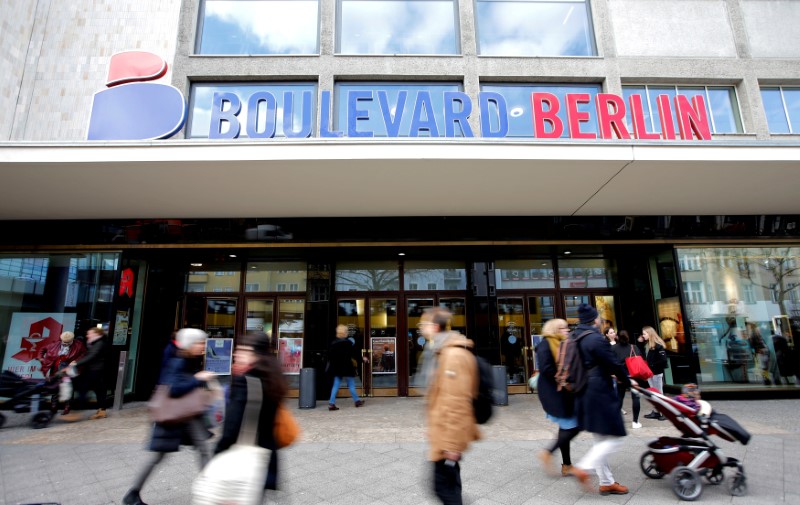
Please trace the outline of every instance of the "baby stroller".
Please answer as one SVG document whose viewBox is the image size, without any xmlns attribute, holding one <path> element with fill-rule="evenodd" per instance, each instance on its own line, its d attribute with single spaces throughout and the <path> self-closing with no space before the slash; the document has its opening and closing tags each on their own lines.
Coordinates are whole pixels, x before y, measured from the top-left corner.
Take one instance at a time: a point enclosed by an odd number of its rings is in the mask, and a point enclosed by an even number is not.
<svg viewBox="0 0 800 505">
<path fill-rule="evenodd" d="M 58 393 L 59 381 L 51 379 L 25 379 L 9 371 L 3 371 L 0 375 L 0 397 L 9 398 L 5 401 L 0 403 L 0 410 L 12 410 L 18 413 L 34 412 L 31 421 L 31 426 L 36 429 L 46 428 L 54 415 L 50 408 L 49 396 Z M 0 428 L 4 425 L 6 417 L 0 412 Z M 40 410 L 41 405 L 46 405 L 45 410 Z M 33 398 L 38 394 L 38 402 Z"/>
<path fill-rule="evenodd" d="M 674 493 L 682 500 L 693 501 L 701 496 L 703 489 L 703 477 L 709 484 L 718 485 L 724 481 L 724 471 L 726 467 L 735 468 L 736 472 L 727 485 L 732 496 L 742 496 L 746 493 L 747 487 L 743 464 L 735 458 L 726 457 L 709 436 L 714 435 L 731 442 L 741 442 L 744 446 L 750 441 L 750 434 L 730 417 L 709 411 L 702 414 L 675 400 L 657 392 L 632 385 L 633 390 L 644 397 L 682 433 L 683 437 L 662 436 L 649 444 L 649 450 L 642 455 L 640 462 L 641 469 L 646 476 L 653 479 L 660 479 L 668 474 Z"/>
</svg>

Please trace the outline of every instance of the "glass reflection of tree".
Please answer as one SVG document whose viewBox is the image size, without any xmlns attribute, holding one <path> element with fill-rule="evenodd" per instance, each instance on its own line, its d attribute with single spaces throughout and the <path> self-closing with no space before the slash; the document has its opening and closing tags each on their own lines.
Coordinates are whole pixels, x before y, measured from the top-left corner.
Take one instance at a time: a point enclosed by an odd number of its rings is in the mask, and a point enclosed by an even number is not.
<svg viewBox="0 0 800 505">
<path fill-rule="evenodd" d="M 749 256 L 744 256 L 739 259 L 738 266 L 741 277 L 751 283 L 764 289 L 768 292 L 773 292 L 782 315 L 790 315 L 785 305 L 787 294 L 798 287 L 796 282 L 789 282 L 791 277 L 800 272 L 800 267 L 797 266 L 797 258 L 792 248 L 762 248 L 762 254 L 755 257 Z M 774 284 L 768 281 L 774 279 Z M 763 283 L 765 278 L 767 282 Z"/>
<path fill-rule="evenodd" d="M 399 272 L 396 270 L 347 270 L 337 272 L 337 284 L 350 290 L 361 291 L 380 291 L 397 290 L 399 283 Z"/>
</svg>

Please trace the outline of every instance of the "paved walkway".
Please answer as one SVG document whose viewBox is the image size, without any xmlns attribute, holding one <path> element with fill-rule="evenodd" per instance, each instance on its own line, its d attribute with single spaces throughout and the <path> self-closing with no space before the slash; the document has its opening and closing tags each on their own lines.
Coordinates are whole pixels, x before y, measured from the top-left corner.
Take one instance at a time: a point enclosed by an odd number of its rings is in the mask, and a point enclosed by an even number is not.
<svg viewBox="0 0 800 505">
<path fill-rule="evenodd" d="M 423 404 L 420 398 L 369 398 L 364 408 L 355 409 L 350 401 L 340 400 L 341 411 L 329 412 L 323 401 L 314 409 L 296 409 L 296 399 L 289 402 L 304 429 L 302 441 L 281 452 L 281 490 L 268 496 L 270 504 L 437 504 L 429 491 L 430 464 L 425 461 Z M 118 504 L 147 453 L 141 448 L 148 435 L 147 414 L 142 404 L 133 404 L 103 420 L 72 423 L 54 421 L 48 428 L 36 431 L 27 426 L 28 415 L 9 414 L 8 423 L 0 431 L 0 504 L 57 502 L 66 505 Z M 670 423 L 642 419 L 645 428 L 629 432 L 623 447 L 611 460 L 615 478 L 632 489 L 626 496 L 604 496 L 583 493 L 571 478 L 548 478 L 537 465 L 534 452 L 550 441 L 556 426 L 546 421 L 535 395 L 515 395 L 508 406 L 496 408 L 494 418 L 483 429 L 484 438 L 468 452 L 462 466 L 465 503 L 487 505 L 647 504 L 654 505 L 679 503 L 666 480 L 648 480 L 639 469 L 639 459 L 649 440 L 664 434 L 678 435 Z M 732 497 L 725 486 L 705 486 L 699 502 L 749 504 L 800 503 L 800 400 L 764 400 L 760 401 L 714 401 L 714 407 L 736 419 L 754 435 L 748 447 L 716 439 L 726 454 L 744 460 L 750 489 L 745 497 Z M 194 451 L 184 450 L 168 457 L 152 476 L 141 496 L 150 504 L 190 504 L 189 489 L 198 467 Z M 591 437 L 583 433 L 573 444 L 573 460 L 579 458 L 591 446 Z"/>
</svg>

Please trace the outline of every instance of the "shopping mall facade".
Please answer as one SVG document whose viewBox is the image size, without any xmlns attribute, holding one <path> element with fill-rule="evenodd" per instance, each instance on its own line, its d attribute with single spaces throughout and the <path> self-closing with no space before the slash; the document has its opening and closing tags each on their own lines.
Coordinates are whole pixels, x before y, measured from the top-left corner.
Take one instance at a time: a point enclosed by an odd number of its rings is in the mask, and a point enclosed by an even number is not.
<svg viewBox="0 0 800 505">
<path fill-rule="evenodd" d="M 121 0 L 61 2 L 11 1 L 1 14 L 0 99 L 0 348 L 4 369 L 36 375 L 35 346 L 64 329 L 107 328 L 113 343 L 108 369 L 114 372 L 120 352 L 126 351 L 125 397 L 146 398 L 156 380 L 161 351 L 176 327 L 201 327 L 215 337 L 206 358 L 223 373 L 231 339 L 248 330 L 265 330 L 296 393 L 300 368 L 316 368 L 321 398 L 326 351 L 337 324 L 345 324 L 369 361 L 358 380 L 368 395 L 419 395 L 415 374 L 422 345 L 416 326 L 423 308 L 442 304 L 454 312 L 454 327 L 476 341 L 476 350 L 497 365 L 506 365 L 509 393 L 526 393 L 525 381 L 535 368 L 532 353 L 546 319 L 559 316 L 575 324 L 578 303 L 593 303 L 607 324 L 636 336 L 647 325 L 659 329 L 671 356 L 665 383 L 698 382 L 704 391 L 797 392 L 795 342 L 800 330 L 800 61 L 800 4 L 783 0 L 460 0 Z"/>
</svg>

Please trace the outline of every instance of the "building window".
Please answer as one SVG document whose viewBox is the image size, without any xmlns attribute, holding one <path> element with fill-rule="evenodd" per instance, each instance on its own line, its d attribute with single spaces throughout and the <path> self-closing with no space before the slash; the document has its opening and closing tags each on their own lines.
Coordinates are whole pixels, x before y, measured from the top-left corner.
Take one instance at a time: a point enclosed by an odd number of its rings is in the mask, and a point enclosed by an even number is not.
<svg viewBox="0 0 800 505">
<path fill-rule="evenodd" d="M 306 290 L 307 272 L 307 264 L 304 262 L 249 262 L 246 271 L 246 286 L 254 286 L 258 288 L 252 291 L 285 291 L 287 290 L 296 292 Z M 282 290 L 279 286 L 283 286 Z"/>
<path fill-rule="evenodd" d="M 452 127 L 454 136 L 465 136 L 460 126 L 445 123 L 445 92 L 456 92 L 462 90 L 459 83 L 438 83 L 434 84 L 418 83 L 336 83 L 335 88 L 336 113 L 335 128 L 350 137 L 446 137 L 447 128 Z M 356 121 L 353 109 L 357 109 L 362 119 Z"/>
<path fill-rule="evenodd" d="M 287 285 L 284 283 L 278 283 L 276 287 L 276 291 L 281 292 L 286 292 L 287 290 Z"/>
<path fill-rule="evenodd" d="M 187 130 L 189 138 L 208 138 L 217 139 L 286 137 L 301 138 L 313 136 L 316 118 L 317 101 L 316 85 L 309 83 L 199 83 L 191 85 L 190 114 Z"/>
<path fill-rule="evenodd" d="M 786 87 L 761 87 L 761 94 L 768 123 L 770 133 L 777 134 L 796 134 L 800 133 L 800 88 Z"/>
<path fill-rule="evenodd" d="M 437 284 L 435 283 L 428 283 L 428 290 L 436 290 L 437 288 Z"/>
<path fill-rule="evenodd" d="M 260 291 L 260 285 L 257 283 L 246 283 L 245 286 L 245 291 L 248 292 L 256 292 Z"/>
<path fill-rule="evenodd" d="M 428 290 L 462 290 L 466 289 L 466 271 L 464 263 L 452 261 L 407 261 L 404 265 L 404 289 L 411 291 L 413 286 L 419 287 L 421 286 Z"/>
<path fill-rule="evenodd" d="M 752 304 L 756 303 L 755 293 L 752 284 L 746 284 L 742 286 L 743 290 L 743 301 L 748 304 Z"/>
<path fill-rule="evenodd" d="M 730 86 L 669 86 L 631 85 L 623 87 L 623 94 L 627 107 L 631 95 L 640 95 L 644 114 L 645 129 L 652 133 L 661 133 L 662 129 L 657 99 L 658 96 L 665 95 L 669 97 L 672 109 L 674 132 L 679 132 L 678 117 L 674 109 L 674 99 L 676 95 L 686 96 L 690 99 L 695 96 L 701 96 L 704 100 L 711 134 L 742 133 L 743 129 L 735 88 Z M 628 105 L 626 117 L 628 128 L 633 131 L 631 109 Z"/>
<path fill-rule="evenodd" d="M 531 105 L 532 93 L 549 93 L 555 95 L 561 104 L 566 104 L 566 94 L 586 94 L 589 98 L 589 103 L 580 103 L 576 106 L 579 112 L 588 113 L 588 120 L 580 124 L 580 132 L 598 134 L 597 115 L 596 109 L 593 104 L 595 96 L 602 91 L 600 84 L 511 84 L 481 84 L 481 91 L 497 93 L 503 97 L 504 104 L 496 103 L 489 103 L 490 113 L 487 118 L 482 116 L 481 119 L 493 133 L 504 129 L 504 125 L 499 122 L 507 117 L 507 137 L 534 137 L 534 124 Z M 570 132 L 567 119 L 567 106 L 561 106 L 557 114 L 563 126 L 562 138 L 576 137 L 575 132 Z M 553 131 L 552 125 L 546 123 L 542 126 L 548 134 Z"/>
<path fill-rule="evenodd" d="M 687 281 L 682 283 L 686 302 L 690 304 L 698 304 L 705 303 L 705 295 L 702 281 Z"/>
<path fill-rule="evenodd" d="M 409 290 L 418 290 L 419 288 L 417 283 L 409 283 Z"/>
<path fill-rule="evenodd" d="M 458 34 L 457 27 L 458 10 L 456 0 L 337 0 L 337 29 L 336 52 L 341 54 L 396 55 L 414 55 L 418 54 L 443 55 L 459 54 Z"/>
<path fill-rule="evenodd" d="M 318 26 L 319 8 L 317 0 L 204 0 L 202 3 L 196 50 L 197 54 L 220 55 L 318 54 Z"/>
<path fill-rule="evenodd" d="M 596 52 L 589 5 L 587 0 L 476 0 L 476 18 L 478 46 L 478 54 L 485 56 L 595 56 Z"/>
</svg>

